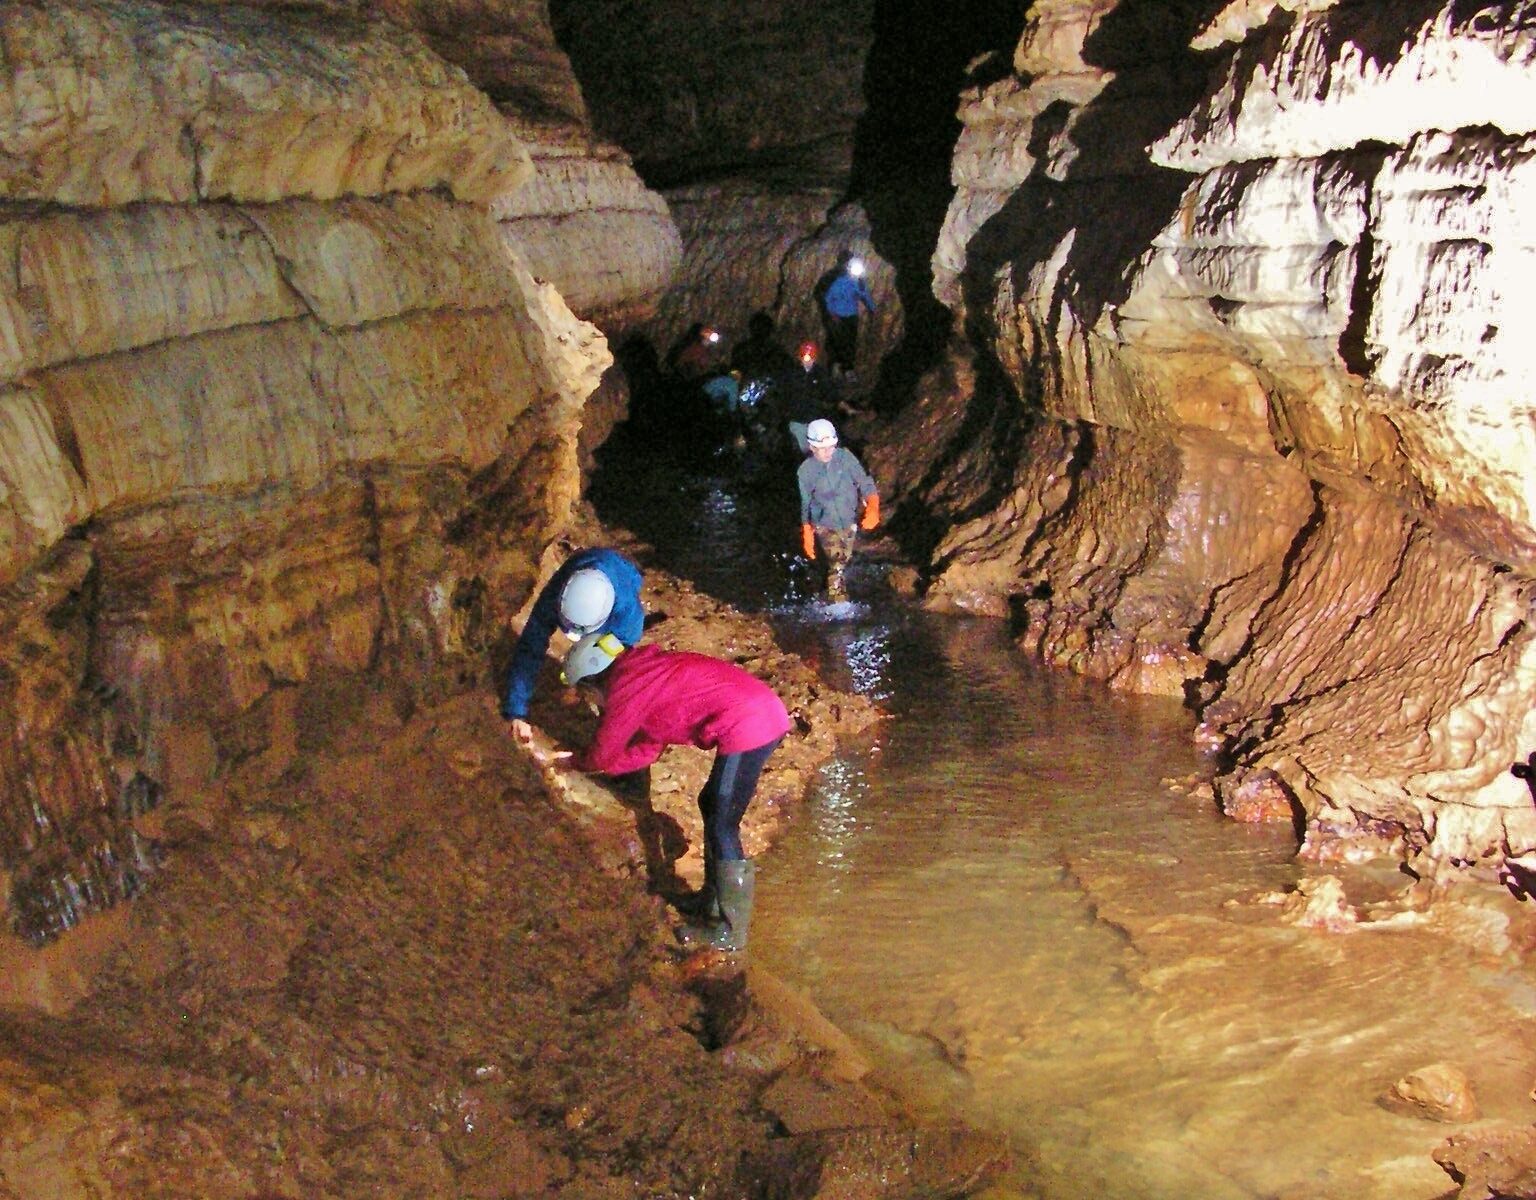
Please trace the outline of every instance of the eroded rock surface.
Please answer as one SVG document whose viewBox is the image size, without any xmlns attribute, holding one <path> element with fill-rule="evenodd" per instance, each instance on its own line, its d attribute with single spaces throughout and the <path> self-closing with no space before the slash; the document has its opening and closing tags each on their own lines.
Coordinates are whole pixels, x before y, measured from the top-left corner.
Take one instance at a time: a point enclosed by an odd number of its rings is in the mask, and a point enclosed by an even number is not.
<svg viewBox="0 0 1536 1200">
<path fill-rule="evenodd" d="M 775 318 L 784 347 L 824 336 L 815 287 L 845 249 L 862 255 L 871 263 L 869 283 L 878 307 L 861 336 L 859 367 L 868 377 L 902 333 L 902 312 L 892 266 L 875 252 L 868 213 L 848 198 L 858 125 L 866 113 L 864 66 L 875 37 L 876 7 L 865 0 L 828 9 L 790 9 L 756 0 L 728 11 L 673 4 L 565 3 L 552 3 L 554 28 L 571 54 L 598 131 L 632 154 L 644 179 L 663 193 L 680 231 L 682 251 L 673 283 L 655 316 L 639 332 L 662 357 L 695 322 L 718 327 L 730 342 L 745 336 L 750 315 L 761 310 Z"/>
<path fill-rule="evenodd" d="M 1536 813 L 1508 769 L 1535 741 L 1536 660 L 1530 624 L 1536 495 L 1532 488 L 1531 358 L 1517 318 L 1529 280 L 1528 204 L 1532 35 L 1520 5 L 1188 3 L 1047 2 L 1036 5 L 1010 63 L 978 63 L 953 164 L 958 188 L 934 262 L 936 287 L 982 348 L 934 376 L 877 463 L 956 524 L 935 539 L 932 603 L 1020 616 L 1032 649 L 1119 686 L 1192 698 L 1220 763 L 1219 799 L 1301 814 L 1308 852 L 1324 857 L 1393 851 L 1435 878 L 1536 845 Z"/>
<path fill-rule="evenodd" d="M 14 930 L 39 941 L 136 889 L 153 862 L 131 825 L 166 789 L 197 790 L 225 763 L 262 751 L 274 695 L 323 671 L 409 664 L 450 678 L 495 635 L 497 607 L 520 602 L 579 485 L 573 449 L 580 408 L 609 360 L 602 339 L 511 253 L 486 204 L 532 176 L 527 150 L 487 98 L 410 33 L 375 23 L 131 3 L 9 6 L 2 31 L 18 74 L 3 95 L 9 149 L 0 188 L 15 201 L 4 213 L 0 297 L 0 576 L 5 643 L 4 849 Z"/>
</svg>

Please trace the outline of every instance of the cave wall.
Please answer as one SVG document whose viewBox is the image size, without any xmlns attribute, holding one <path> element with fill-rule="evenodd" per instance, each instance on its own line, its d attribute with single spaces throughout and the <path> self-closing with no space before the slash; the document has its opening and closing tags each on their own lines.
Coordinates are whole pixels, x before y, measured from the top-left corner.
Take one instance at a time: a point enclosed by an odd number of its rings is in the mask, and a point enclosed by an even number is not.
<svg viewBox="0 0 1536 1200">
<path fill-rule="evenodd" d="M 900 339 L 904 324 L 893 267 L 876 249 L 869 216 L 850 194 L 857 128 L 866 111 L 864 68 L 874 36 L 875 0 L 859 0 L 837 7 L 789 6 L 756 0 L 727 9 L 686 0 L 634 4 L 624 0 L 551 0 L 555 35 L 570 54 L 599 135 L 624 147 L 648 185 L 661 192 L 681 234 L 681 257 L 655 313 L 635 331 L 662 359 L 694 323 L 713 325 L 725 335 L 724 351 L 746 334 L 748 319 L 758 310 L 774 317 L 784 347 L 825 337 L 813 290 L 844 249 L 862 255 L 870 265 L 869 285 L 878 309 L 860 334 L 859 369 L 872 378 L 882 355 Z"/>
<path fill-rule="evenodd" d="M 1201 716 L 1200 741 L 1218 757 L 1217 797 L 1233 816 L 1303 822 L 1306 852 L 1322 858 L 1392 851 L 1432 877 L 1536 850 L 1536 824 L 1525 788 L 1507 769 L 1536 744 L 1536 657 L 1530 625 L 1536 528 L 1531 357 L 1518 316 L 1530 299 L 1534 32 L 1521 4 L 1039 1 L 1011 58 L 975 64 L 952 166 L 957 189 L 934 259 L 935 289 L 970 337 L 871 458 L 934 514 L 932 604 L 1016 615 L 1032 650 L 1121 687 L 1189 697 Z"/>
<path fill-rule="evenodd" d="M 0 93 L 0 478 L 0 706 L 12 717 L 0 745 L 0 862 L 12 931 L 38 943 L 138 890 L 158 863 L 142 817 L 166 798 L 191 808 L 220 803 L 224 764 L 260 762 L 276 778 L 292 757 L 298 688 L 317 677 L 398 667 L 403 701 L 480 683 L 579 489 L 576 442 L 584 405 L 611 359 L 601 334 L 528 266 L 552 258 L 553 230 L 621 193 L 656 235 L 631 261 L 608 245 L 573 242 L 566 279 L 591 313 L 629 314 L 655 302 L 671 221 L 611 150 L 578 165 L 566 132 L 564 213 L 514 122 L 416 33 L 342 5 L 320 10 L 50 0 L 0 9 L 0 44 L 12 69 Z"/>
</svg>

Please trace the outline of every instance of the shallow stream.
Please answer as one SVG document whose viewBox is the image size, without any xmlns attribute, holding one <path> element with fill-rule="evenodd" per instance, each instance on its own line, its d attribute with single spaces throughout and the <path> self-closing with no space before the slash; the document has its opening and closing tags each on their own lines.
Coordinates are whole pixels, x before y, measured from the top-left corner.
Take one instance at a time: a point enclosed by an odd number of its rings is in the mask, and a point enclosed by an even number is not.
<svg viewBox="0 0 1536 1200">
<path fill-rule="evenodd" d="M 1429 1155 L 1456 1128 L 1390 1112 L 1376 1101 L 1395 1080 L 1430 1063 L 1450 1062 L 1469 1073 L 1486 1119 L 1536 1120 L 1536 975 L 1423 924 L 1381 922 L 1341 934 L 1285 924 L 1277 900 L 1301 877 L 1290 827 L 1236 825 L 1173 785 L 1197 772 L 1188 715 L 1171 703 L 1128 699 L 1028 662 L 996 621 L 927 615 L 887 595 L 869 558 L 851 578 L 855 604 L 830 607 L 809 597 L 812 580 L 794 555 L 793 477 L 751 476 L 726 459 L 689 470 L 656 462 L 601 477 L 593 498 L 605 521 L 630 527 L 654 545 L 663 564 L 725 600 L 769 614 L 783 642 L 818 664 L 828 681 L 875 696 L 892 716 L 826 766 L 804 812 L 761 866 L 753 956 L 802 990 L 867 1049 L 883 1077 L 923 1109 L 1007 1132 L 1018 1164 L 986 1200 L 1420 1200 L 1452 1194 L 1455 1185 Z M 1387 863 L 1343 875 L 1349 899 L 1366 913 L 1409 883 Z"/>
</svg>

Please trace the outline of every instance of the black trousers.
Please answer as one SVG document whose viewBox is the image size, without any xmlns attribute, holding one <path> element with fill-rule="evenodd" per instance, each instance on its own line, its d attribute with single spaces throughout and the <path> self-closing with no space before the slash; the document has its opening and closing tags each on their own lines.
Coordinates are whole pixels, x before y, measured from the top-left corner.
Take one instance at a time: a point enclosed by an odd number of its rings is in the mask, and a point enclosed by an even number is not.
<svg viewBox="0 0 1536 1200">
<path fill-rule="evenodd" d="M 781 736 L 764 745 L 751 750 L 727 754 L 717 754 L 708 779 L 698 798 L 707 849 L 717 862 L 738 861 L 745 858 L 739 834 L 740 823 L 756 789 L 762 769 L 782 740 Z"/>
<path fill-rule="evenodd" d="M 825 322 L 830 364 L 848 371 L 855 371 L 859 322 L 858 314 L 842 317 L 825 314 Z"/>
</svg>

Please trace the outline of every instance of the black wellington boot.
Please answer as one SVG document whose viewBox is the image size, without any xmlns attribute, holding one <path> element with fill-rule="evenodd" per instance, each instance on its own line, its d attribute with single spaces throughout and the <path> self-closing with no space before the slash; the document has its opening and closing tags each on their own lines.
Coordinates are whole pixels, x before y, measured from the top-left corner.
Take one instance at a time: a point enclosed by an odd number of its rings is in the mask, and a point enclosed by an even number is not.
<svg viewBox="0 0 1536 1200">
<path fill-rule="evenodd" d="M 709 941 L 715 948 L 734 952 L 746 949 L 755 891 L 755 865 L 749 860 L 722 861 L 718 866 L 717 895 L 723 921 Z"/>
</svg>

